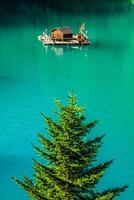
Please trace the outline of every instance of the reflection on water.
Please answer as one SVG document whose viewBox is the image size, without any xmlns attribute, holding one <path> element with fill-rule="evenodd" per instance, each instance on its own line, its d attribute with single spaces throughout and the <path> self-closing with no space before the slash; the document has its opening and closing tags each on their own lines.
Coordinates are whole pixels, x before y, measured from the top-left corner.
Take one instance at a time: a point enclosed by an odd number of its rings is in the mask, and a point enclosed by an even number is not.
<svg viewBox="0 0 134 200">
<path fill-rule="evenodd" d="M 70 46 L 60 45 L 54 45 L 56 46 L 52 45 L 53 46 L 49 45 L 43 45 L 43 46 L 45 50 L 46 55 L 48 52 L 49 51 L 53 52 L 56 56 L 61 56 L 65 54 L 66 53 L 72 52 L 75 51 L 81 51 L 83 55 L 84 53 L 86 57 L 87 54 L 88 48 L 88 46 L 77 46 L 73 45 L 75 46 L 71 45 Z"/>
</svg>

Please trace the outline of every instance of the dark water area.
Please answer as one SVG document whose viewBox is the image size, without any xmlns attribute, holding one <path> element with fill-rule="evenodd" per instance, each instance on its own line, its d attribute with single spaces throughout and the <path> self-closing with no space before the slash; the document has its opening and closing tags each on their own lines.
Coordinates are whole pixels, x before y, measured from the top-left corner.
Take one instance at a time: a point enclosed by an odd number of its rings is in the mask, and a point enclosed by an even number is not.
<svg viewBox="0 0 134 200">
<path fill-rule="evenodd" d="M 54 97 L 64 100 L 70 90 L 78 94 L 78 101 L 88 109 L 86 115 L 90 120 L 99 119 L 100 123 L 93 132 L 96 135 L 106 134 L 103 146 L 99 154 L 98 160 L 99 162 L 115 158 L 116 159 L 114 163 L 107 172 L 99 185 L 100 190 L 106 189 L 110 187 L 126 184 L 130 185 L 129 189 L 117 199 L 124 200 L 128 200 L 133 199 L 134 189 L 134 122 L 134 58 L 133 54 L 134 50 L 134 9 L 125 7 L 122 11 L 117 9 L 116 11 L 111 9 L 111 12 L 60 12 L 55 9 L 46 8 L 32 5 L 31 7 L 23 4 L 22 14 L 19 9 L 18 12 L 6 12 L 5 19 L 1 17 L 0 34 L 0 131 L 1 135 L 0 146 L 0 199 L 5 200 L 14 199 L 29 200 L 28 196 L 14 184 L 10 177 L 14 176 L 21 177 L 26 174 L 31 178 L 33 173 L 32 164 L 32 158 L 36 158 L 36 154 L 31 147 L 31 143 L 38 144 L 36 132 L 41 132 L 45 133 L 43 120 L 39 112 L 44 112 L 48 115 L 53 116 L 52 113 L 55 108 L 52 101 Z M 76 33 L 82 21 L 86 23 L 86 28 L 93 45 L 84 48 L 72 47 L 44 47 L 37 39 L 38 35 L 42 33 L 46 28 L 50 29 L 57 26 L 69 25 Z"/>
<path fill-rule="evenodd" d="M 0 1 L 0 26 L 4 25 L 5 26 L 11 26 L 16 24 L 20 25 L 23 24 L 30 23 L 33 25 L 44 24 L 46 20 L 46 16 L 48 16 L 51 12 L 56 13 L 58 12 L 61 17 L 65 15 L 66 13 L 66 15 L 75 13 L 76 17 L 78 15 L 88 16 L 89 14 L 104 15 L 110 14 L 110 13 L 115 15 L 120 13 L 121 14 L 123 13 L 127 15 L 133 7 L 132 0 L 116 0 L 118 1 L 112 0 L 113 1 L 102 0 L 98 1 L 94 0 L 87 1 L 89 0 L 75 0 L 69 1 L 65 0 L 64 3 L 59 0 L 44 0 L 46 1 L 40 0 L 31 0 L 33 1 L 28 0 L 20 1 L 22 0 L 11 1 L 13 0 L 9 1 L 5 0 L 6 1 Z M 55 17 L 53 14 L 53 21 L 55 21 Z"/>
<path fill-rule="evenodd" d="M 68 1 L 70 0 L 64 0 L 64 4 L 62 0 L 54 0 L 56 1 L 50 0 L 22 0 L 9 0 L 11 1 L 6 0 L 4 1 L 0 1 L 0 23 L 4 23 L 5 22 L 9 23 L 13 22 L 13 21 L 12 17 L 17 15 L 18 16 L 27 16 L 27 19 L 31 17 L 33 18 L 33 16 L 35 21 L 37 17 L 39 12 L 43 13 L 50 9 L 60 12 L 74 12 L 78 13 L 81 12 L 97 12 L 101 13 L 114 12 L 120 12 L 128 10 L 132 5 L 132 0 L 110 0 L 112 1 L 104 0 L 97 1 L 95 0 L 74 0 Z"/>
</svg>

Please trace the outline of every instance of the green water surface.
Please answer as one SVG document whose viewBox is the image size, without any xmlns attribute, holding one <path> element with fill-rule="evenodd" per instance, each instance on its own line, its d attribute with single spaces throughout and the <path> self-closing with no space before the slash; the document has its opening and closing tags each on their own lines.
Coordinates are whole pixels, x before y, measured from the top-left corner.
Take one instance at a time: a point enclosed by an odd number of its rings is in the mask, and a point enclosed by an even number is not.
<svg viewBox="0 0 134 200">
<path fill-rule="evenodd" d="M 48 115 L 53 116 L 52 113 L 55 108 L 53 104 L 53 97 L 60 98 L 64 103 L 69 91 L 72 91 L 78 95 L 79 104 L 84 105 L 87 109 L 87 114 L 88 119 L 99 119 L 100 123 L 93 132 L 96 135 L 106 134 L 103 145 L 98 158 L 99 162 L 115 158 L 115 163 L 107 172 L 99 185 L 100 190 L 119 185 L 129 184 L 130 188 L 118 199 L 125 200 L 132 200 L 134 197 L 134 118 L 134 28 L 133 24 L 134 18 L 134 12 L 130 11 L 126 13 L 106 14 L 76 14 L 58 13 L 50 11 L 43 15 L 43 20 L 38 20 L 30 24 L 25 20 L 19 24 L 19 19 L 16 19 L 18 23 L 8 26 L 7 24 L 0 27 L 0 137 L 0 199 L 3 200 L 15 199 L 28 200 L 27 195 L 12 182 L 11 176 L 21 177 L 25 174 L 32 176 L 32 158 L 37 156 L 31 146 L 31 142 L 37 144 L 37 138 L 35 133 L 40 131 L 45 133 L 43 119 L 39 112 L 44 112 Z M 81 48 L 75 47 L 45 47 L 37 40 L 37 36 L 46 28 L 50 29 L 58 26 L 69 25 L 77 33 L 79 26 L 82 22 L 86 22 L 88 33 L 93 45 Z"/>
</svg>

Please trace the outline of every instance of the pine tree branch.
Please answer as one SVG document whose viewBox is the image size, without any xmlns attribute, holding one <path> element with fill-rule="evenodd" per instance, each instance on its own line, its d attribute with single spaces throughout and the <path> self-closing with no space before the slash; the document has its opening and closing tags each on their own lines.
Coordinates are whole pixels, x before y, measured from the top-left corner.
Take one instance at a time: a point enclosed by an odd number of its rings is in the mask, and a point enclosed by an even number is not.
<svg viewBox="0 0 134 200">
<path fill-rule="evenodd" d="M 69 155 L 70 161 L 69 161 L 70 163 L 67 162 L 66 165 L 72 167 L 69 169 L 79 169 L 83 168 L 92 161 L 92 157 L 93 159 L 97 153 L 100 146 L 101 145 L 97 143 L 101 140 L 102 136 L 90 141 L 90 146 L 88 141 L 88 145 L 83 143 L 74 146 L 74 144 L 68 146 L 68 143 L 64 143 L 59 141 L 59 143 L 61 151 L 63 157 L 66 158 L 66 155 Z M 58 158 L 57 161 L 58 163 Z"/>
<path fill-rule="evenodd" d="M 76 136 L 77 134 L 77 137 L 83 137 L 88 134 L 90 134 L 88 133 L 92 131 L 91 130 L 95 127 L 98 122 L 98 120 L 93 120 L 95 121 L 92 121 L 86 124 L 80 124 L 79 122 L 79 125 L 75 127 L 77 132 Z"/>
<path fill-rule="evenodd" d="M 42 135 L 44 134 L 38 133 L 37 132 L 37 136 L 38 136 L 41 143 L 46 149 L 51 150 L 52 150 L 54 146 L 53 142 L 47 139 Z"/>
<path fill-rule="evenodd" d="M 32 159 L 34 163 L 34 167 L 35 165 L 34 169 L 38 168 L 36 169 L 42 168 L 43 170 L 50 171 L 52 173 L 53 173 L 53 169 L 51 165 L 51 167 L 46 165 L 44 165 L 34 159 Z"/>
<path fill-rule="evenodd" d="M 56 158 L 50 153 L 46 152 L 42 150 L 38 147 L 33 144 L 32 145 L 33 147 L 38 153 L 40 155 L 47 160 L 49 160 L 51 162 L 55 162 L 56 160 Z"/>
<path fill-rule="evenodd" d="M 58 173 L 56 176 L 54 169 L 50 167 L 45 166 L 33 159 L 34 163 L 35 161 L 35 166 L 37 167 L 34 167 L 35 171 L 39 173 L 41 173 L 45 175 L 51 177 L 49 178 L 54 180 L 58 187 L 59 185 L 63 191 L 64 189 L 64 187 L 67 183 L 71 189 L 71 187 L 76 187 L 83 190 L 84 191 L 89 192 L 89 190 L 81 185 L 80 185 L 73 181 L 65 179 L 61 174 L 59 177 Z M 42 181 L 44 180 L 45 176 L 44 177 L 44 178 L 35 174 L 36 178 L 40 179 L 40 177 Z M 41 170 L 42 168 L 42 172 Z"/>
<path fill-rule="evenodd" d="M 91 132 L 91 131 L 96 125 L 99 121 L 97 120 L 95 120 L 88 123 L 89 124 L 84 125 L 85 130 L 84 130 L 82 134 L 82 131 L 79 135 L 79 137 L 83 137 L 84 136 L 90 132 Z"/>
<path fill-rule="evenodd" d="M 57 189 L 60 193 L 64 193 L 65 196 L 65 188 L 67 184 L 71 184 L 69 182 L 65 180 L 60 176 L 60 177 L 54 173 L 54 170 L 42 165 L 43 164 L 41 164 L 36 161 L 35 160 L 36 164 L 38 163 L 38 166 L 35 168 L 34 168 L 36 172 L 37 173 L 33 176 L 37 177 L 35 178 L 41 181 L 42 183 L 47 181 L 51 186 L 56 188 L 56 191 Z M 40 175 L 41 173 L 42 175 L 42 176 Z M 42 169 L 39 168 L 41 167 Z"/>
<path fill-rule="evenodd" d="M 114 189 L 105 190 L 104 192 L 100 193 L 98 197 L 94 199 L 97 200 L 111 200 L 115 197 L 120 195 L 120 193 L 125 191 L 128 187 L 128 185 L 125 185 L 127 186 L 112 188 Z"/>
<path fill-rule="evenodd" d="M 27 181 L 29 180 L 31 180 L 26 177 L 24 177 L 24 182 L 23 182 L 19 180 L 15 177 L 12 177 L 13 180 L 22 188 L 26 191 L 27 191 L 30 197 L 34 197 L 37 198 L 38 196 L 38 200 L 50 200 L 50 199 L 43 196 L 39 193 L 39 190 L 35 190 L 37 189 L 31 186 L 33 185 L 29 185 Z M 26 184 L 25 182 L 26 180 Z"/>
<path fill-rule="evenodd" d="M 47 116 L 43 113 L 41 113 L 42 115 L 45 119 L 46 124 L 48 125 L 49 129 L 48 128 L 50 135 L 51 133 L 53 137 L 54 136 L 57 135 L 59 131 L 63 131 L 60 125 L 55 122 L 49 117 Z M 56 131 L 53 131 L 54 130 Z"/>
<path fill-rule="evenodd" d="M 84 186 L 82 187 L 87 187 L 91 188 L 95 186 L 97 183 L 98 185 L 98 183 L 100 179 L 104 174 L 105 170 L 112 164 L 113 160 L 109 160 L 111 161 L 108 161 L 104 163 L 90 169 L 85 171 L 82 173 L 81 174 L 75 181 L 80 185 Z"/>
<path fill-rule="evenodd" d="M 96 126 L 96 124 L 100 121 L 98 120 L 93 120 L 95 121 L 90 121 L 86 126 L 89 130 L 89 131 Z"/>
<path fill-rule="evenodd" d="M 102 144 L 102 140 L 105 136 L 105 133 L 104 135 L 94 138 L 96 139 L 91 140 L 91 139 L 84 143 L 87 145 L 88 146 L 89 146 L 93 144 L 95 145 L 98 144 Z"/>
<path fill-rule="evenodd" d="M 69 163 L 66 163 L 67 167 L 68 166 L 74 165 L 75 168 L 75 166 L 74 164 L 78 165 L 78 163 L 80 168 L 80 166 L 82 167 L 84 163 L 86 163 L 85 159 L 84 158 L 86 157 L 82 156 L 84 157 L 81 156 L 81 152 L 77 151 L 81 149 L 75 148 L 70 147 L 72 146 L 68 146 L 65 144 L 60 144 L 60 147 L 62 151 L 62 154 L 65 158 L 67 154 L 68 156 L 69 154 Z M 78 166 L 76 166 L 76 168 L 78 168 Z"/>
<path fill-rule="evenodd" d="M 107 169 L 113 162 L 115 160 L 109 160 L 111 161 L 107 161 L 103 163 L 98 165 L 95 167 L 90 168 L 90 169 L 85 171 L 82 175 L 83 176 L 90 175 L 91 174 L 95 174 L 101 171 L 103 171 Z"/>
<path fill-rule="evenodd" d="M 46 119 L 46 123 L 49 128 L 49 134 L 50 134 L 54 137 L 56 137 L 60 132 L 64 132 L 63 131 L 62 127 L 51 119 L 52 118 L 47 117 Z"/>
</svg>

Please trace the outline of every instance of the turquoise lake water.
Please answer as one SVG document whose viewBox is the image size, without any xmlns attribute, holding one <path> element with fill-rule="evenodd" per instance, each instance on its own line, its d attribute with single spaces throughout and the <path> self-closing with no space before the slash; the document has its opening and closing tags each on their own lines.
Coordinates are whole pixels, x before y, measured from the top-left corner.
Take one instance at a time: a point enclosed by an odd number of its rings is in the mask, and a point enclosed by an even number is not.
<svg viewBox="0 0 134 200">
<path fill-rule="evenodd" d="M 50 11 L 44 15 L 42 21 L 38 20 L 32 23 L 25 22 L 25 18 L 21 24 L 6 25 L 0 26 L 0 131 L 1 135 L 0 144 L 0 199 L 3 200 L 15 199 L 28 200 L 27 194 L 17 187 L 10 178 L 15 175 L 20 178 L 25 174 L 32 176 L 32 157 L 36 158 L 36 154 L 31 147 L 31 143 L 37 144 L 36 132 L 45 132 L 43 119 L 39 112 L 44 112 L 48 115 L 53 116 L 52 112 L 55 108 L 53 104 L 53 97 L 61 99 L 64 104 L 69 91 L 76 93 L 78 98 L 79 104 L 85 106 L 87 110 L 86 115 L 89 120 L 98 119 L 101 121 L 93 132 L 96 135 L 106 134 L 103 146 L 98 157 L 99 162 L 115 158 L 115 162 L 108 170 L 99 185 L 100 189 L 126 184 L 130 185 L 129 189 L 117 199 L 126 200 L 134 199 L 134 106 L 134 28 L 133 24 L 134 18 L 134 11 L 130 11 L 125 13 L 106 14 L 104 15 L 85 13 L 87 14 L 63 14 Z M 52 47 L 44 48 L 42 44 L 37 40 L 37 36 L 46 28 L 50 29 L 57 26 L 70 25 L 76 33 L 79 27 L 82 22 L 86 22 L 88 33 L 93 45 L 81 48 L 65 47 Z M 16 19 L 18 23 L 20 19 Z"/>
</svg>

